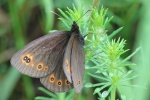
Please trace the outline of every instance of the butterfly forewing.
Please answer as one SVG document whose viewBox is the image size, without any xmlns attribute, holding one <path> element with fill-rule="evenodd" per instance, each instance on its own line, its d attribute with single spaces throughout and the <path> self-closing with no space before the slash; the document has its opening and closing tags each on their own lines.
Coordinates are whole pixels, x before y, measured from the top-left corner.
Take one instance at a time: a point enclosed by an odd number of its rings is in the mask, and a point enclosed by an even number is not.
<svg viewBox="0 0 150 100">
<path fill-rule="evenodd" d="M 18 69 L 21 73 L 34 77 L 43 77 L 51 73 L 52 73 L 55 68 L 58 61 L 59 57 L 60 54 L 64 52 L 60 51 L 63 50 L 66 46 L 67 41 L 68 43 L 68 32 L 66 31 L 58 31 L 60 32 L 55 32 L 52 34 L 47 35 L 39 38 L 35 40 L 27 45 L 13 56 L 11 59 L 11 64 Z"/>
<path fill-rule="evenodd" d="M 71 68 L 71 54 L 72 50 L 73 42 L 75 38 L 74 36 L 76 35 L 72 35 L 68 42 L 65 52 L 63 62 L 63 69 L 66 76 L 68 80 L 68 81 L 72 83 L 71 74 L 72 73 Z"/>
<path fill-rule="evenodd" d="M 72 48 L 71 59 L 71 63 L 72 77 L 74 87 L 76 92 L 80 92 L 82 88 L 83 84 L 82 79 L 83 81 L 84 71 L 84 57 L 83 42 L 84 42 L 82 37 L 80 36 L 75 36 L 74 39 Z"/>
<path fill-rule="evenodd" d="M 73 88 L 73 84 L 68 81 L 67 77 L 66 77 L 64 72 L 63 69 L 62 65 L 63 63 L 63 55 L 59 55 L 60 58 L 58 63 L 57 64 L 56 68 L 55 68 L 54 72 L 47 76 L 42 78 L 40 78 L 41 83 L 48 89 L 52 91 L 53 92 L 64 92 L 69 90 Z"/>
</svg>

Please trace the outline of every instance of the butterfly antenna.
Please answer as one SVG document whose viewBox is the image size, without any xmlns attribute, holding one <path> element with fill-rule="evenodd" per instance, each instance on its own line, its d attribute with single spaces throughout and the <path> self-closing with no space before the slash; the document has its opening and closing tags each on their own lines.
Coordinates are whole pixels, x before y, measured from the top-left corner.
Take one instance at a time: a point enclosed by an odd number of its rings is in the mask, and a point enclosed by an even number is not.
<svg viewBox="0 0 150 100">
<path fill-rule="evenodd" d="M 92 10 L 90 10 L 86 11 L 78 20 L 75 21 L 77 22 L 79 20 L 86 14 L 90 11 Z"/>
<path fill-rule="evenodd" d="M 52 13 L 60 17 L 61 19 L 62 17 L 61 16 L 53 11 L 49 11 Z"/>
</svg>

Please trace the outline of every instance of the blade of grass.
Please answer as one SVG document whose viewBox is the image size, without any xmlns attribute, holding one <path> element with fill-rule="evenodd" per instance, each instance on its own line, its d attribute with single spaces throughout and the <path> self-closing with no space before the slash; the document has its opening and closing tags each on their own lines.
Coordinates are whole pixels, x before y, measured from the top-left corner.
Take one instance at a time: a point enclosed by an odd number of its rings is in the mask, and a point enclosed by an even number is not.
<svg viewBox="0 0 150 100">
<path fill-rule="evenodd" d="M 3 80 L 2 86 L 0 90 L 1 90 L 0 93 L 0 100 L 8 100 L 11 94 L 12 93 L 15 86 L 20 77 L 20 73 L 15 69 L 11 66 L 11 67 L 8 72 L 6 76 L 5 75 L 5 80 Z"/>
</svg>

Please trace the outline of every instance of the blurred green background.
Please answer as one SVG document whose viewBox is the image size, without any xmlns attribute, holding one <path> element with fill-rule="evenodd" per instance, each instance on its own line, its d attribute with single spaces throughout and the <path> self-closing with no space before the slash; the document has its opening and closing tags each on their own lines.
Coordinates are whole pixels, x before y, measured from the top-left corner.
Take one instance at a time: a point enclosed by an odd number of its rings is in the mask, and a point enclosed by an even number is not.
<svg viewBox="0 0 150 100">
<path fill-rule="evenodd" d="M 26 44 L 35 39 L 46 34 L 51 30 L 65 30 L 64 24 L 59 21 L 57 16 L 49 12 L 52 11 L 59 13 L 57 7 L 65 11 L 66 7 L 72 8 L 72 4 L 75 4 L 76 7 L 83 6 L 87 9 L 89 9 L 93 2 L 93 0 L 84 0 L 84 4 L 82 0 L 0 0 L 0 100 L 33 100 L 35 96 L 41 95 L 46 96 L 36 88 L 42 86 L 39 79 L 30 78 L 21 74 L 15 69 L 10 65 L 10 59 L 12 55 Z M 125 57 L 133 52 L 137 47 L 141 47 L 141 49 L 131 60 L 138 65 L 134 66 L 136 67 L 128 68 L 134 70 L 134 73 L 141 76 L 131 81 L 141 86 L 148 88 L 146 89 L 134 88 L 134 92 L 126 91 L 131 95 L 131 100 L 150 100 L 150 8 L 149 3 L 150 5 L 150 0 L 100 0 L 100 6 L 104 5 L 104 8 L 108 8 L 107 16 L 109 17 L 114 16 L 110 24 L 106 29 L 108 34 L 117 29 L 123 26 L 123 30 L 115 37 L 121 37 L 127 40 L 126 49 L 130 49 L 130 51 L 126 53 L 123 57 Z M 92 95 L 93 89 L 92 92 L 89 92 L 90 96 L 91 96 L 89 100 L 93 100 L 97 99 L 96 95 Z M 82 94 L 86 100 L 88 96 L 87 92 L 86 94 Z"/>
</svg>

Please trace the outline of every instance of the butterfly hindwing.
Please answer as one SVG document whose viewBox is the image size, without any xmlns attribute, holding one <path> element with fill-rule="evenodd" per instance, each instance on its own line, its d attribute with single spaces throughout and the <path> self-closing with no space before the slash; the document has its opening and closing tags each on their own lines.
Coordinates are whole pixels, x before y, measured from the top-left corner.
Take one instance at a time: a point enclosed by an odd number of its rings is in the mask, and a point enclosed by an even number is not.
<svg viewBox="0 0 150 100">
<path fill-rule="evenodd" d="M 61 55 L 63 49 L 65 48 L 68 41 L 68 32 L 66 31 L 58 31 L 60 32 L 55 32 L 39 38 L 26 45 L 26 46 L 15 54 L 11 59 L 11 64 L 16 68 L 22 73 L 26 75 L 28 75 L 32 77 L 43 77 L 51 73 L 52 73 L 55 68 L 58 61 L 59 55 Z"/>
<path fill-rule="evenodd" d="M 49 75 L 45 77 L 41 78 L 40 79 L 41 82 L 45 87 L 53 92 L 64 92 L 69 90 L 73 88 L 73 84 L 68 81 L 66 75 L 65 77 L 65 73 L 64 73 L 62 65 L 63 61 L 63 56 L 61 56 L 58 63 L 57 64 L 57 68 L 56 66 L 54 72 L 53 72 Z"/>
</svg>

